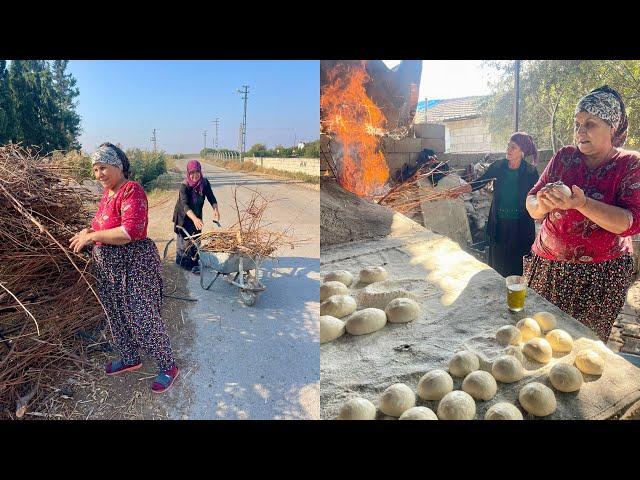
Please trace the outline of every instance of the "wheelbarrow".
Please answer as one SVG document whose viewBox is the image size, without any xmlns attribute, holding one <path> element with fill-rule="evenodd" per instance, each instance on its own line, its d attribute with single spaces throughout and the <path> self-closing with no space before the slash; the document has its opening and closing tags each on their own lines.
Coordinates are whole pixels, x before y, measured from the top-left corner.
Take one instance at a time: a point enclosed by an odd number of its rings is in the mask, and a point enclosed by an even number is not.
<svg viewBox="0 0 640 480">
<path fill-rule="evenodd" d="M 199 255 L 200 279 L 200 284 L 203 289 L 209 290 L 215 281 L 221 276 L 229 283 L 238 287 L 239 295 L 244 304 L 248 306 L 254 306 L 259 296 L 266 288 L 260 281 L 260 269 L 262 257 L 257 255 L 222 252 L 214 252 L 203 250 L 199 234 L 191 236 L 184 228 L 177 226 L 184 232 L 185 236 L 195 247 Z M 209 281 L 204 278 L 210 276 L 207 272 L 216 275 Z M 173 239 L 165 246 L 165 257 L 169 245 Z"/>
</svg>

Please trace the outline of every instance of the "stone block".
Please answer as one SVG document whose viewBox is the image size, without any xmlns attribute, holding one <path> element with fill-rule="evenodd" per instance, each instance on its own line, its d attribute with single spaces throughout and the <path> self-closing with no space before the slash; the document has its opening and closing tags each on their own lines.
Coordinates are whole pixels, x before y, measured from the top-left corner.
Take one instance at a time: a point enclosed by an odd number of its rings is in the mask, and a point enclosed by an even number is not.
<svg viewBox="0 0 640 480">
<path fill-rule="evenodd" d="M 414 130 L 416 138 L 429 139 L 435 139 L 444 138 L 445 134 L 445 126 L 441 124 L 418 123 L 413 125 Z"/>
<path fill-rule="evenodd" d="M 624 324 L 624 326 L 622 330 L 622 335 L 625 336 L 640 338 L 640 324 L 634 323 L 636 324 L 630 323 L 626 324 Z"/>
<path fill-rule="evenodd" d="M 631 337 L 625 337 L 624 340 L 624 345 L 620 349 L 621 352 L 633 354 L 637 355 L 640 354 L 640 339 L 635 338 Z"/>
<path fill-rule="evenodd" d="M 390 173 L 392 176 L 394 171 L 400 168 L 405 164 L 409 164 L 411 160 L 410 154 L 406 153 L 389 153 L 385 155 L 385 157 Z"/>
<path fill-rule="evenodd" d="M 437 139 L 420 139 L 421 141 L 420 149 L 430 149 L 438 153 L 443 153 L 445 150 L 445 141 L 444 137 Z"/>
<path fill-rule="evenodd" d="M 394 153 L 416 153 L 421 151 L 421 139 L 417 138 L 406 138 L 395 141 L 395 148 Z"/>
<path fill-rule="evenodd" d="M 395 153 L 396 151 L 396 142 L 397 141 L 392 138 L 388 137 L 383 137 L 382 145 L 381 146 L 384 152 L 389 153 Z"/>
</svg>

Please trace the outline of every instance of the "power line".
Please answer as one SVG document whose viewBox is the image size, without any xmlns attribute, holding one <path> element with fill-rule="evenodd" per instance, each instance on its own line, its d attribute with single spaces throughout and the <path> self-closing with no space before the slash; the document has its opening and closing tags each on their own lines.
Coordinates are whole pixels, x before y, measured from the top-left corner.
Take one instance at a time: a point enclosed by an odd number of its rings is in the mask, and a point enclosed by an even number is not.
<svg viewBox="0 0 640 480">
<path fill-rule="evenodd" d="M 217 149 L 218 147 L 218 133 L 219 119 L 217 116 L 212 122 L 215 126 L 215 144 L 214 148 Z"/>
<path fill-rule="evenodd" d="M 244 101 L 244 110 L 242 128 L 242 133 L 241 154 L 241 161 L 245 160 L 244 159 L 244 155 L 246 147 L 246 116 L 247 102 L 249 90 L 249 85 L 243 85 L 243 90 L 238 89 L 237 92 L 241 94 Z"/>
</svg>

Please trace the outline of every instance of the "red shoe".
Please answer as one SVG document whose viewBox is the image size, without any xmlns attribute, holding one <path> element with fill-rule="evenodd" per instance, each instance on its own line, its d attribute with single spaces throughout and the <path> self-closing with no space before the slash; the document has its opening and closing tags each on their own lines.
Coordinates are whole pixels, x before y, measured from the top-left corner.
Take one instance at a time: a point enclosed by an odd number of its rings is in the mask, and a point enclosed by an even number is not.
<svg viewBox="0 0 640 480">
<path fill-rule="evenodd" d="M 134 371 L 140 369 L 142 366 L 142 362 L 137 363 L 139 364 L 129 365 L 125 364 L 121 359 L 116 361 L 112 361 L 106 364 L 105 369 L 105 373 L 110 376 L 120 374 L 129 371 Z"/>
<path fill-rule="evenodd" d="M 178 368 L 174 365 L 171 369 L 161 373 L 157 376 L 151 388 L 153 393 L 163 393 L 169 390 L 173 384 L 175 380 L 179 374 Z"/>
</svg>

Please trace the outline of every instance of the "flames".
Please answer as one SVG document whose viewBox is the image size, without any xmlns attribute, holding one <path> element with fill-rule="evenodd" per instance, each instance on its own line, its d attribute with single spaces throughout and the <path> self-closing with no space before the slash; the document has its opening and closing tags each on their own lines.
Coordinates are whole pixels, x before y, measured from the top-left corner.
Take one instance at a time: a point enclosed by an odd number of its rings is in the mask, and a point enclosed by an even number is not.
<svg viewBox="0 0 640 480">
<path fill-rule="evenodd" d="M 360 196 L 368 196 L 380 193 L 389 177 L 388 167 L 384 155 L 380 150 L 386 119 L 383 113 L 372 101 L 366 93 L 365 85 L 371 80 L 365 69 L 365 61 L 350 65 L 338 63 L 327 73 L 328 83 L 322 88 L 320 101 L 321 107 L 323 132 L 331 134 L 340 149 L 335 160 L 337 169 L 338 181 L 344 188 Z"/>
</svg>

